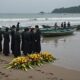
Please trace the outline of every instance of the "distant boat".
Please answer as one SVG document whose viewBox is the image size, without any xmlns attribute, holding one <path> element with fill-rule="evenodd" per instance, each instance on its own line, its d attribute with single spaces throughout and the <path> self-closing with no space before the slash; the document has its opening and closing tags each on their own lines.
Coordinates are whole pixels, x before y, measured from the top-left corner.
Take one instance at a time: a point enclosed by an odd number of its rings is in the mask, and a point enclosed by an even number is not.
<svg viewBox="0 0 80 80">
<path fill-rule="evenodd" d="M 41 11 L 40 14 L 45 14 L 45 12 Z"/>
<path fill-rule="evenodd" d="M 74 34 L 72 33 L 76 30 L 74 29 L 58 29 L 54 30 L 56 29 L 47 28 L 45 29 L 41 29 L 41 32 L 42 36 L 47 37 L 62 36 Z"/>
</svg>

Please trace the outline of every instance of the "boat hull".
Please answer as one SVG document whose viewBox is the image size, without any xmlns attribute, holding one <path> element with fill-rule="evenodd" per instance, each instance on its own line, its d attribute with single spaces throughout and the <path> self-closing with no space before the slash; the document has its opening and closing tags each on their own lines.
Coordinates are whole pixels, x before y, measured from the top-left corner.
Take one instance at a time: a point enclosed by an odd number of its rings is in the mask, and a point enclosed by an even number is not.
<svg viewBox="0 0 80 80">
<path fill-rule="evenodd" d="M 62 36 L 69 35 L 73 34 L 74 30 L 69 30 L 71 29 L 67 30 L 57 30 L 53 31 L 55 30 L 49 31 L 44 31 L 42 32 L 42 36 L 47 37 L 51 37 L 58 36 Z"/>
</svg>

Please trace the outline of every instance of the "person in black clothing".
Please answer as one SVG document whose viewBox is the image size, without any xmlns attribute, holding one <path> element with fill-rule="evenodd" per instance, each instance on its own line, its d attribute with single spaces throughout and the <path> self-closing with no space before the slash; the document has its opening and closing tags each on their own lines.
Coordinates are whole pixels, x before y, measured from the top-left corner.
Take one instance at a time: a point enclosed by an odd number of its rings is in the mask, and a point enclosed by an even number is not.
<svg viewBox="0 0 80 80">
<path fill-rule="evenodd" d="M 21 35 L 22 40 L 21 49 L 23 52 L 24 54 L 24 44 L 25 46 L 24 41 L 25 41 L 24 37 L 26 32 L 26 28 L 25 28 Z"/>
<path fill-rule="evenodd" d="M 31 28 L 30 35 L 31 33 L 31 43 L 30 50 L 31 48 L 31 53 L 35 53 L 35 37 L 34 32 L 34 28 Z"/>
<path fill-rule="evenodd" d="M 61 28 L 63 29 L 64 25 L 63 26 L 63 21 L 61 24 Z"/>
<path fill-rule="evenodd" d="M 15 25 L 13 25 L 11 29 L 11 46 L 12 54 L 14 54 L 14 47 L 15 41 L 14 41 L 15 29 Z"/>
<path fill-rule="evenodd" d="M 67 24 L 68 29 L 69 28 L 71 27 L 70 22 L 67 23 Z"/>
<path fill-rule="evenodd" d="M 58 26 L 56 22 L 54 25 L 55 30 L 58 29 Z"/>
<path fill-rule="evenodd" d="M 9 56 L 9 52 L 10 54 L 9 49 L 9 44 L 10 40 L 9 33 L 9 28 L 6 28 L 6 30 L 3 34 L 4 40 L 3 49 L 3 53 L 5 56 Z"/>
<path fill-rule="evenodd" d="M 14 57 L 22 56 L 21 55 L 20 49 L 20 45 L 21 39 L 19 29 L 16 29 L 16 31 L 14 35 Z"/>
<path fill-rule="evenodd" d="M 23 50 L 23 54 L 25 55 L 29 54 L 29 50 L 30 48 L 29 43 L 30 37 L 29 28 L 26 28 L 26 31 L 23 35 L 24 42 L 23 47 L 24 45 Z"/>
<path fill-rule="evenodd" d="M 35 37 L 35 53 L 40 53 L 41 49 L 41 45 L 40 41 L 41 35 L 41 31 L 39 30 L 39 26 L 37 24 L 35 27 L 34 39 Z"/>
<path fill-rule="evenodd" d="M 66 22 L 64 22 L 64 30 L 66 27 Z"/>
<path fill-rule="evenodd" d="M 20 25 L 19 21 L 16 26 L 17 29 L 19 29 Z"/>
<path fill-rule="evenodd" d="M 0 52 L 2 52 L 2 32 L 0 27 Z"/>
</svg>

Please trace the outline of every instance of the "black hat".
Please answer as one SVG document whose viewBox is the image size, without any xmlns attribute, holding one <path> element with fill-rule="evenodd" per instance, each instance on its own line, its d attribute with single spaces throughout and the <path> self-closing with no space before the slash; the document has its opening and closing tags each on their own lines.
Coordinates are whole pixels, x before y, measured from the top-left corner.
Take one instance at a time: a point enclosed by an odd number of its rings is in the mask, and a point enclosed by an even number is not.
<svg viewBox="0 0 80 80">
<path fill-rule="evenodd" d="M 39 26 L 37 25 L 35 25 L 35 28 L 39 28 Z"/>
</svg>

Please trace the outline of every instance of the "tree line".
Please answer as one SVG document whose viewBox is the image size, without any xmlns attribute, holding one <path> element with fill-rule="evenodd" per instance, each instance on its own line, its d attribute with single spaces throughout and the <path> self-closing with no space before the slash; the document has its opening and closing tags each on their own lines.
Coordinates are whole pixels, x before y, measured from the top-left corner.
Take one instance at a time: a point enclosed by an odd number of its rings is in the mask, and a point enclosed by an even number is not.
<svg viewBox="0 0 80 80">
<path fill-rule="evenodd" d="M 66 8 L 62 7 L 63 8 L 58 8 L 54 9 L 51 13 L 80 13 L 80 5 L 78 6 L 70 7 Z"/>
</svg>

